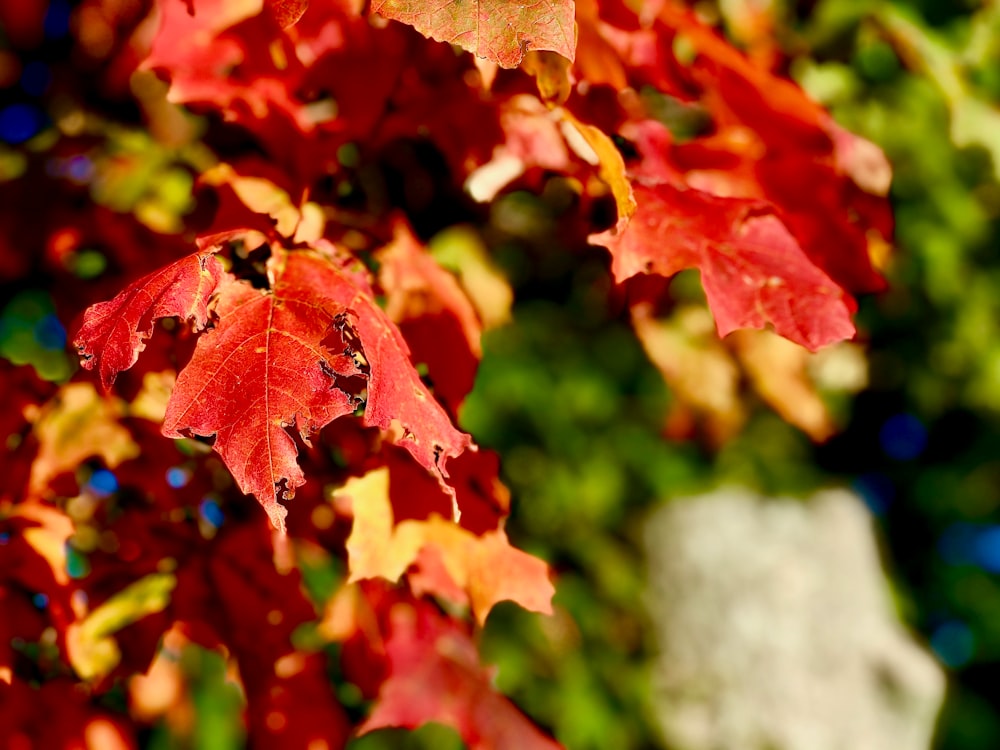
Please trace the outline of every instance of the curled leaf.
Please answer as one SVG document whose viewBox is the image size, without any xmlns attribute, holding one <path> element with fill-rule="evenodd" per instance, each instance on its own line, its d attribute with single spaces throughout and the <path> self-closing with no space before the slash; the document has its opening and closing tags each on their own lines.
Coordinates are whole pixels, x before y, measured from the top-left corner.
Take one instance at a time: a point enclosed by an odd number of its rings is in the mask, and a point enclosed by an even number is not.
<svg viewBox="0 0 1000 750">
<path fill-rule="evenodd" d="M 228 278 L 212 251 L 190 255 L 131 284 L 112 300 L 91 306 L 85 313 L 73 342 L 81 356 L 84 369 L 97 369 L 102 387 L 109 389 L 119 372 L 132 367 L 145 347 L 145 342 L 152 334 L 155 321 L 165 317 L 177 317 L 190 322 L 196 331 L 205 327 L 209 318 L 208 303 L 211 296 Z"/>
</svg>

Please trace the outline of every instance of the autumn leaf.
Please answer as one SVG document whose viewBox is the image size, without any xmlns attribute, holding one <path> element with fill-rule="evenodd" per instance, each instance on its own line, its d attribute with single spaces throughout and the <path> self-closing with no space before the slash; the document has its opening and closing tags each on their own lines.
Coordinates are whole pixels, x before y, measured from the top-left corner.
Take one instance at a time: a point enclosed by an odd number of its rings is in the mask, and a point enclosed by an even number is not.
<svg viewBox="0 0 1000 750">
<path fill-rule="evenodd" d="M 878 147 L 843 132 L 828 113 L 791 80 L 781 77 L 747 57 L 680 3 L 666 1 L 660 10 L 659 19 L 696 52 L 687 70 L 691 83 L 701 89 L 701 101 L 710 113 L 717 132 L 732 128 L 757 143 L 742 157 L 750 162 L 742 168 L 755 172 L 761 195 L 776 206 L 780 217 L 815 264 L 840 285 L 853 292 L 881 291 L 886 283 L 873 268 L 869 248 L 875 234 L 887 240 L 891 233 L 891 208 L 884 198 L 892 171 Z"/>
<path fill-rule="evenodd" d="M 454 727 L 471 750 L 558 750 L 560 745 L 545 735 L 493 687 L 491 673 L 480 664 L 475 644 L 460 625 L 443 617 L 427 604 L 398 602 L 389 611 L 389 631 L 385 646 L 388 663 L 388 676 L 379 691 L 377 701 L 369 717 L 358 729 L 361 734 L 383 727 L 416 728 L 430 721 L 435 721 Z"/>
<path fill-rule="evenodd" d="M 703 306 L 686 306 L 676 310 L 670 319 L 656 319 L 647 301 L 632 306 L 631 316 L 633 328 L 648 357 L 661 374 L 677 401 L 677 407 L 691 409 L 701 420 L 712 445 L 720 445 L 733 436 L 743 425 L 746 415 L 740 396 L 740 370 L 712 328 L 712 319 Z"/>
<path fill-rule="evenodd" d="M 111 672 L 121 659 L 121 653 L 113 636 L 117 631 L 151 613 L 162 611 L 169 604 L 170 594 L 176 584 L 175 576 L 165 573 L 148 575 L 131 584 L 87 614 L 85 618 L 70 625 L 67 635 L 67 654 L 70 662 L 77 674 L 85 681 L 95 681 Z"/>
<path fill-rule="evenodd" d="M 163 424 L 163 434 L 175 438 L 190 434 L 215 437 L 214 448 L 222 457 L 243 493 L 255 494 L 276 528 L 283 529 L 286 512 L 277 499 L 290 499 L 306 479 L 296 461 L 298 450 L 287 428 L 295 427 L 303 439 L 338 417 L 352 413 L 357 405 L 337 382 L 360 373 L 340 342 L 335 353 L 322 342 L 337 331 L 338 317 L 346 314 L 346 309 L 326 299 L 316 280 L 329 273 L 328 264 L 316 254 L 276 252 L 268 266 L 274 278 L 272 291 L 258 290 L 242 280 L 222 287 L 215 309 L 219 321 L 211 331 L 199 338 L 192 360 L 178 376 Z"/>
<path fill-rule="evenodd" d="M 695 190 L 681 190 L 669 185 L 634 186 L 638 209 L 625 229 L 610 230 L 590 238 L 611 250 L 613 275 L 620 282 L 640 273 L 655 273 L 668 277 L 687 268 L 698 268 L 721 337 L 739 328 L 762 328 L 771 324 L 777 333 L 814 351 L 829 343 L 852 337 L 855 330 L 851 320 L 851 309 L 842 290 L 810 260 L 770 207 L 759 201 L 717 197 Z"/>
<path fill-rule="evenodd" d="M 208 321 L 208 300 L 227 276 L 221 265 L 211 252 L 190 255 L 131 284 L 112 300 L 94 305 L 86 311 L 74 339 L 84 369 L 97 369 L 102 386 L 108 390 L 119 372 L 134 365 L 148 338 L 152 335 L 154 321 L 166 317 L 177 317 L 190 322 L 196 331 L 204 328 Z"/>
<path fill-rule="evenodd" d="M 411 360 L 408 347 L 400 331 L 379 305 L 365 275 L 334 264 L 336 258 L 343 258 L 343 253 L 328 242 L 320 241 L 316 247 L 331 260 L 319 268 L 311 280 L 313 286 L 331 300 L 349 311 L 348 325 L 356 334 L 368 376 L 367 402 L 363 418 L 365 426 L 376 426 L 389 432 L 393 441 L 407 450 L 420 465 L 442 477 L 447 477 L 445 465 L 448 458 L 457 456 L 471 446 L 471 438 L 457 429 L 449 416 L 422 382 Z"/>
<path fill-rule="evenodd" d="M 141 451 L 129 432 L 119 421 L 125 413 L 125 404 L 116 398 L 104 397 L 89 383 L 71 383 L 64 386 L 54 398 L 42 408 L 34 425 L 34 432 L 39 444 L 39 449 L 31 468 L 28 493 L 38 498 L 44 494 L 50 481 L 63 472 L 72 471 L 92 456 L 101 458 L 106 466 L 113 469 L 123 461 L 138 456 Z"/>
<path fill-rule="evenodd" d="M 455 44 L 482 58 L 486 58 L 506 68 L 517 67 L 528 50 L 547 50 L 555 52 L 572 61 L 575 55 L 576 34 L 573 0 L 537 0 L 531 4 L 512 0 L 461 0 L 443 3 L 427 2 L 423 0 L 372 0 L 371 12 L 411 25 L 424 35 L 436 40 Z"/>
<path fill-rule="evenodd" d="M 385 466 L 362 477 L 349 480 L 341 492 L 351 498 L 354 520 L 347 546 L 351 582 L 377 577 L 396 582 L 410 566 L 419 561 L 421 589 L 455 600 L 456 590 L 465 593 L 456 603 L 470 603 L 477 620 L 483 623 L 493 606 L 500 601 L 511 600 L 530 610 L 551 614 L 551 597 L 555 593 L 544 562 L 512 547 L 501 529 L 476 535 L 435 514 L 424 520 L 407 520 L 396 524 L 389 498 L 390 471 Z"/>
<path fill-rule="evenodd" d="M 417 362 L 425 363 L 438 397 L 455 413 L 471 389 L 482 352 L 481 344 L 482 326 L 474 307 L 455 276 L 440 266 L 433 257 L 414 237 L 404 221 L 400 220 L 396 225 L 392 242 L 375 253 L 379 264 L 379 282 L 386 295 L 385 313 L 399 326 Z"/>
<path fill-rule="evenodd" d="M 832 437 L 837 427 L 809 374 L 808 365 L 811 359 L 817 357 L 768 331 L 740 331 L 733 334 L 732 341 L 735 352 L 755 391 L 786 421 L 802 430 L 814 441 L 820 442 Z"/>
<path fill-rule="evenodd" d="M 629 219 L 634 214 L 636 207 L 630 180 L 626 173 L 625 163 L 621 154 L 609 136 L 598 128 L 580 121 L 567 110 L 562 110 L 562 116 L 580 135 L 593 152 L 593 158 L 598 166 L 601 179 L 608 185 L 615 200 L 619 218 Z"/>
</svg>

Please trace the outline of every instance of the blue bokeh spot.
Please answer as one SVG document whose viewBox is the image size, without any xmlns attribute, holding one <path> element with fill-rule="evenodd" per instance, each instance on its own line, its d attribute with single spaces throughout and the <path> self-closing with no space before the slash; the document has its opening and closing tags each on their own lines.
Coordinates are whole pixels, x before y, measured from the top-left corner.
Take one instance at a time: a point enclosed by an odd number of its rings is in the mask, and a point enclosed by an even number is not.
<svg viewBox="0 0 1000 750">
<path fill-rule="evenodd" d="M 114 493 L 118 490 L 118 481 L 113 472 L 103 469 L 94 472 L 91 476 L 86 487 L 95 494 L 102 497 L 110 495 Z"/>
<path fill-rule="evenodd" d="M 214 528 L 219 528 L 224 521 L 224 514 L 216 501 L 210 497 L 205 497 L 201 502 L 199 510 L 203 519 Z"/>
<path fill-rule="evenodd" d="M 95 170 L 93 162 L 87 157 L 83 155 L 76 155 L 69 159 L 61 170 L 73 181 L 79 183 L 89 182 L 93 178 Z"/>
<path fill-rule="evenodd" d="M 42 128 L 44 124 L 44 119 L 39 109 L 32 105 L 18 103 L 9 105 L 0 112 L 0 140 L 10 144 L 20 144 L 35 136 Z"/>
<path fill-rule="evenodd" d="M 37 322 L 34 329 L 35 338 L 44 349 L 51 350 L 61 350 L 65 347 L 67 336 L 65 328 L 55 314 L 50 313 L 46 315 Z"/>
<path fill-rule="evenodd" d="M 972 548 L 973 558 L 976 564 L 988 571 L 994 573 L 1000 573 L 1000 526 L 988 526 L 979 530 L 974 541 Z"/>
<path fill-rule="evenodd" d="M 58 39 L 67 36 L 69 33 L 71 11 L 70 4 L 61 0 L 51 0 L 44 22 L 44 32 L 46 37 L 50 39 Z"/>
<path fill-rule="evenodd" d="M 180 467 L 172 467 L 166 471 L 166 481 L 171 488 L 178 489 L 184 487 L 190 479 L 190 472 Z"/>
<path fill-rule="evenodd" d="M 912 414 L 902 413 L 889 418 L 883 425 L 879 434 L 880 443 L 883 450 L 890 458 L 903 461 L 915 459 L 923 452 L 927 444 L 927 429 L 920 420 Z"/>
</svg>

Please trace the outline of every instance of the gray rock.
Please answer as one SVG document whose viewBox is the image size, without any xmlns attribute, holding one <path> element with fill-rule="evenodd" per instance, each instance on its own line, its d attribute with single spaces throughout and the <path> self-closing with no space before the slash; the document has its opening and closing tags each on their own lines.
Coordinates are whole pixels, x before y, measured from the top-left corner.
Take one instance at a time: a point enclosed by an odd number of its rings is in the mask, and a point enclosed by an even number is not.
<svg viewBox="0 0 1000 750">
<path fill-rule="evenodd" d="M 927 750 L 946 687 L 942 669 L 900 624 L 891 602 L 867 508 L 847 491 L 825 491 L 806 501 L 760 498 L 743 489 L 725 489 L 706 496 L 670 501 L 650 518 L 645 532 L 649 566 L 648 608 L 656 624 L 661 653 L 658 659 L 656 693 L 666 743 L 675 750 Z"/>
</svg>

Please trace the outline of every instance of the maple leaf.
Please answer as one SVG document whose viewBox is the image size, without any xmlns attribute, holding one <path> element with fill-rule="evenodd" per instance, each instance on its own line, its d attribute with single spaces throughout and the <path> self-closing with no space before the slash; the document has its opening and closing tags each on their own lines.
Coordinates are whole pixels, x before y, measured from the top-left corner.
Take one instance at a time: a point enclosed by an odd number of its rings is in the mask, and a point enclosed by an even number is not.
<svg viewBox="0 0 1000 750">
<path fill-rule="evenodd" d="M 493 687 L 491 671 L 481 666 L 475 644 L 459 623 L 442 618 L 430 604 L 397 602 L 391 606 L 385 650 L 388 661 L 388 676 L 379 691 L 377 701 L 369 717 L 357 730 L 362 734 L 383 727 L 416 728 L 431 720 L 454 727 L 471 750 L 556 750 L 562 746 L 546 736 Z"/>
<path fill-rule="evenodd" d="M 163 422 L 163 435 L 177 438 L 187 433 L 215 437 L 214 449 L 221 455 L 243 493 L 256 495 L 276 528 L 283 530 L 286 511 L 278 502 L 278 496 L 289 499 L 305 480 L 296 460 L 298 450 L 286 428 L 296 427 L 303 439 L 338 417 L 352 413 L 357 405 L 337 384 L 338 378 L 360 374 L 350 356 L 329 350 L 322 342 L 336 330 L 336 320 L 346 309 L 325 299 L 318 279 L 329 273 L 329 264 L 315 254 L 275 252 L 268 266 L 274 280 L 271 292 L 259 290 L 242 281 L 232 282 L 221 289 L 215 309 L 218 319 L 216 327 L 200 338 L 191 361 L 178 377 Z"/>
<path fill-rule="evenodd" d="M 528 50 L 547 50 L 555 52 L 572 61 L 575 55 L 576 35 L 573 0 L 536 0 L 530 4 L 513 0 L 453 0 L 449 2 L 427 2 L 423 0 L 373 0 L 370 11 L 412 26 L 421 33 L 435 40 L 456 44 L 481 58 L 485 58 L 507 68 L 517 67 Z"/>
<path fill-rule="evenodd" d="M 892 170 L 877 147 L 843 131 L 826 112 L 795 83 L 777 75 L 746 57 L 681 3 L 665 2 L 659 16 L 675 33 L 679 33 L 698 52 L 688 71 L 693 82 L 702 89 L 701 100 L 711 112 L 717 131 L 732 127 L 745 135 L 748 131 L 759 145 L 743 156 L 750 158 L 762 195 L 778 207 L 780 216 L 814 262 L 844 288 L 858 292 L 880 291 L 886 284 L 872 266 L 869 251 L 871 230 L 887 238 L 891 231 L 891 209 L 884 197 Z M 803 183 L 813 187 L 802 191 Z"/>
<path fill-rule="evenodd" d="M 668 320 L 654 317 L 651 303 L 644 300 L 632 306 L 631 314 L 632 326 L 649 359 L 660 372 L 676 400 L 667 421 L 675 426 L 682 421 L 679 417 L 691 412 L 699 418 L 712 445 L 720 445 L 733 436 L 745 422 L 746 413 L 739 398 L 740 384 L 740 371 L 713 329 L 711 316 L 704 307 L 691 305 L 677 308 Z"/>
<path fill-rule="evenodd" d="M 831 437 L 836 430 L 836 425 L 808 372 L 808 363 L 816 356 L 767 331 L 739 331 L 734 334 L 732 344 L 754 390 L 786 421 L 804 431 L 814 441 L 821 442 Z"/>
<path fill-rule="evenodd" d="M 478 536 L 435 514 L 426 520 L 407 520 L 395 524 L 389 497 L 390 471 L 385 466 L 361 477 L 350 480 L 341 492 L 351 497 L 354 519 L 351 535 L 347 542 L 351 582 L 374 577 L 395 581 L 424 554 L 430 553 L 433 558 L 422 557 L 421 588 L 455 600 L 460 604 L 469 602 L 478 621 L 483 623 L 492 607 L 500 601 L 511 600 L 530 610 L 551 614 L 551 598 L 554 592 L 545 563 L 511 546 L 502 528 Z"/>
<path fill-rule="evenodd" d="M 389 431 L 393 441 L 405 448 L 419 464 L 443 477 L 448 476 L 444 466 L 448 458 L 457 456 L 472 444 L 470 437 L 456 429 L 451 419 L 421 380 L 410 358 L 409 349 L 400 331 L 378 304 L 366 276 L 328 262 L 313 279 L 313 283 L 331 300 L 350 311 L 349 326 L 356 332 L 361 354 L 368 369 L 367 403 L 364 414 L 364 424 Z M 343 258 L 343 253 L 330 243 L 321 240 L 316 247 L 331 259 Z M 402 428 L 402 435 L 393 429 L 395 422 Z"/>
<path fill-rule="evenodd" d="M 477 366 L 482 354 L 481 343 L 482 325 L 472 304 L 454 276 L 439 265 L 427 250 L 419 244 L 403 220 L 396 223 L 393 242 L 377 251 L 376 258 L 379 263 L 379 282 L 386 295 L 386 314 L 399 326 L 417 361 L 426 363 L 436 394 L 455 413 L 472 387 Z"/>
<path fill-rule="evenodd" d="M 154 322 L 163 317 L 176 317 L 190 321 L 195 331 L 203 329 L 208 321 L 208 300 L 227 277 L 221 265 L 211 252 L 192 254 L 131 284 L 112 300 L 94 305 L 86 310 L 73 342 L 81 356 L 84 369 L 97 369 L 102 386 L 108 391 L 119 372 L 134 365 L 147 340 L 152 334 Z"/>
<path fill-rule="evenodd" d="M 760 201 L 717 197 L 695 190 L 681 190 L 669 185 L 648 186 L 637 184 L 634 190 L 638 208 L 630 223 L 590 238 L 612 251 L 612 270 L 619 283 L 639 273 L 655 273 L 668 277 L 687 268 L 698 268 L 721 337 L 739 328 L 762 328 L 769 323 L 781 335 L 814 351 L 829 343 L 849 338 L 854 334 L 849 303 L 843 291 L 809 259 L 793 237 L 767 204 Z"/>
</svg>

